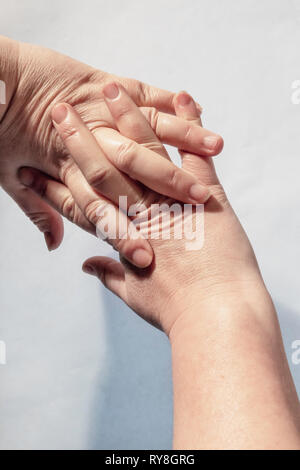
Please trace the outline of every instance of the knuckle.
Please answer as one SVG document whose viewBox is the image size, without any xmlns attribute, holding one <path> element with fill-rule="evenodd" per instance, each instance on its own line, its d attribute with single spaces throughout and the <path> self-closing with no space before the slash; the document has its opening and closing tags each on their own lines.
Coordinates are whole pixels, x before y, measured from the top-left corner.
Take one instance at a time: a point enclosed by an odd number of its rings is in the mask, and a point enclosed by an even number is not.
<svg viewBox="0 0 300 470">
<path fill-rule="evenodd" d="M 147 89 L 147 85 L 142 82 L 138 82 L 137 87 L 138 94 L 140 103 L 143 105 L 145 105 L 148 101 L 148 96 L 149 94 Z"/>
<path fill-rule="evenodd" d="M 134 164 L 136 159 L 137 151 L 137 147 L 136 143 L 132 141 L 127 141 L 129 142 L 122 143 L 119 147 L 117 153 L 117 160 L 116 165 L 117 163 L 118 168 L 127 173 L 130 173 L 134 167 Z"/>
<path fill-rule="evenodd" d="M 174 168 L 171 168 L 169 172 L 169 175 L 167 180 L 171 188 L 176 189 L 178 186 L 178 182 L 179 182 L 181 177 L 180 170 L 176 167 L 174 165 Z"/>
<path fill-rule="evenodd" d="M 48 217 L 46 213 L 37 211 L 35 212 L 27 212 L 27 214 L 29 218 L 38 228 L 41 232 L 44 232 L 50 229 L 49 217 Z"/>
<path fill-rule="evenodd" d="M 85 228 L 84 221 L 86 221 L 87 222 L 79 207 L 78 207 L 75 202 L 74 206 L 73 217 L 72 222 L 77 225 L 81 227 L 81 228 Z"/>
<path fill-rule="evenodd" d="M 91 201 L 86 205 L 84 209 L 84 213 L 86 217 L 92 224 L 96 226 L 99 221 L 105 217 L 106 210 L 109 204 L 104 201 L 98 200 L 94 200 L 92 201 Z"/>
<path fill-rule="evenodd" d="M 60 173 L 59 175 L 62 182 L 66 185 L 67 185 L 66 182 L 68 178 L 72 173 L 77 171 L 77 167 L 73 161 L 69 158 L 63 162 L 60 168 Z"/>
<path fill-rule="evenodd" d="M 151 141 L 143 143 L 143 147 L 148 149 L 155 153 L 159 154 L 165 157 L 169 158 L 168 154 L 166 150 L 163 145 L 159 142 L 155 141 Z"/>
<path fill-rule="evenodd" d="M 130 113 L 130 109 L 128 104 L 126 103 L 118 103 L 118 105 L 114 111 L 115 118 L 118 120 L 120 120 L 127 117 Z"/>
<path fill-rule="evenodd" d="M 70 195 L 68 195 L 64 200 L 62 204 L 61 211 L 64 216 L 69 220 L 73 222 L 75 218 L 75 202 L 72 196 Z"/>
<path fill-rule="evenodd" d="M 143 136 L 145 133 L 145 126 L 144 119 L 138 120 L 137 119 L 132 117 L 133 118 L 129 118 L 126 124 L 126 126 L 127 136 L 136 140 L 136 141 L 140 141 Z"/>
<path fill-rule="evenodd" d="M 100 167 L 91 174 L 87 176 L 87 179 L 89 183 L 92 187 L 99 188 L 108 180 L 111 178 L 112 170 L 111 168 L 107 167 Z"/>
<path fill-rule="evenodd" d="M 225 207 L 230 206 L 230 204 L 226 195 L 226 193 L 222 185 L 218 182 L 218 183 L 211 185 L 210 184 L 210 189 L 211 193 L 217 201 Z"/>
<path fill-rule="evenodd" d="M 184 128 L 184 133 L 183 140 L 184 144 L 185 144 L 189 143 L 191 135 L 192 130 L 192 126 L 191 125 L 187 125 L 185 129 Z"/>
<path fill-rule="evenodd" d="M 128 248 L 129 242 L 127 239 L 123 238 L 116 238 L 114 241 L 114 249 L 120 253 L 126 256 L 128 253 Z"/>
<path fill-rule="evenodd" d="M 74 126 L 68 123 L 64 124 L 62 124 L 60 130 L 60 136 L 64 143 L 67 144 L 68 144 L 69 140 L 73 140 L 75 138 L 79 136 L 79 132 L 77 128 Z"/>
<path fill-rule="evenodd" d="M 149 121 L 151 126 L 155 133 L 157 133 L 158 125 L 159 113 L 156 108 L 149 108 Z"/>
</svg>

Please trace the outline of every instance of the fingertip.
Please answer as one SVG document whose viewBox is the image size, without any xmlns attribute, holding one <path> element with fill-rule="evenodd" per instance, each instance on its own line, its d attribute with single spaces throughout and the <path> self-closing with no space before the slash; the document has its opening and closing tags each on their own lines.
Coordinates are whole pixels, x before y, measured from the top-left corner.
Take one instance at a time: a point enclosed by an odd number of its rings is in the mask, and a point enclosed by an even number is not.
<svg viewBox="0 0 300 470">
<path fill-rule="evenodd" d="M 55 250 L 54 249 L 54 240 L 52 235 L 51 232 L 45 232 L 44 235 L 45 240 L 48 250 L 49 251 Z"/>
<path fill-rule="evenodd" d="M 217 155 L 223 150 L 224 146 L 224 141 L 222 137 L 220 136 L 219 135 L 217 141 L 216 146 L 214 151 L 216 156 Z"/>
<path fill-rule="evenodd" d="M 50 231 L 44 233 L 45 242 L 47 246 L 49 252 L 56 250 L 61 244 L 63 239 L 64 230 L 63 229 L 63 223 L 61 219 L 60 222 L 56 222 L 56 226 L 54 231 L 50 232 Z"/>
<path fill-rule="evenodd" d="M 153 256 L 149 252 L 142 248 L 137 248 L 133 253 L 131 258 L 134 265 L 141 268 L 146 268 L 150 266 L 152 262 Z"/>
<path fill-rule="evenodd" d="M 206 203 L 209 198 L 211 194 L 208 187 L 198 183 L 192 185 L 189 191 L 189 195 L 193 202 L 199 203 L 203 204 Z"/>
<path fill-rule="evenodd" d="M 215 156 L 219 154 L 222 150 L 224 146 L 224 142 L 222 137 L 218 135 L 214 134 L 210 135 L 206 135 L 203 139 L 203 145 L 204 149 L 208 152 L 208 156 Z"/>
<path fill-rule="evenodd" d="M 190 94 L 183 90 L 176 94 L 176 103 L 180 106 L 184 107 L 192 103 L 193 100 Z"/>
<path fill-rule="evenodd" d="M 177 115 L 186 119 L 190 120 L 199 119 L 202 111 L 202 108 L 197 104 L 189 93 L 185 91 L 180 91 L 175 95 L 174 102 L 174 107 Z"/>
<path fill-rule="evenodd" d="M 58 103 L 56 104 L 55 104 L 51 111 L 51 117 L 55 124 L 59 125 L 60 124 L 65 120 L 68 114 L 68 107 L 66 103 Z"/>
<path fill-rule="evenodd" d="M 96 273 L 93 266 L 91 264 L 85 263 L 82 266 L 82 271 L 87 274 L 92 275 L 96 275 Z"/>
<path fill-rule="evenodd" d="M 120 87 L 118 83 L 113 81 L 106 84 L 103 88 L 103 93 L 106 99 L 110 100 L 108 101 L 113 101 L 116 99 L 120 96 Z"/>
<path fill-rule="evenodd" d="M 44 231 L 44 236 L 47 247 L 49 251 L 50 252 L 56 250 L 61 244 L 63 240 L 64 234 L 64 225 L 62 217 L 56 212 L 54 212 L 52 217 L 49 218 L 50 222 L 50 230 L 45 232 Z"/>
<path fill-rule="evenodd" d="M 88 274 L 93 275 L 97 277 L 101 280 L 101 276 L 104 270 L 113 273 L 117 276 L 122 277 L 124 276 L 124 268 L 122 264 L 110 258 L 104 257 L 93 257 L 84 261 L 82 267 L 82 271 Z"/>
</svg>

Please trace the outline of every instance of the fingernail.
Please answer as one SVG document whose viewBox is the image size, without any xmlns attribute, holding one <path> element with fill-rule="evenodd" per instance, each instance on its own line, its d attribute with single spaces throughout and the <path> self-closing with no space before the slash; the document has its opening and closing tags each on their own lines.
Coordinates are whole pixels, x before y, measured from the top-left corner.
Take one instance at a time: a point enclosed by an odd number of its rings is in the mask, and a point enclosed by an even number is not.
<svg viewBox="0 0 300 470">
<path fill-rule="evenodd" d="M 28 187 L 32 186 L 34 179 L 34 177 L 31 171 L 27 169 L 23 168 L 24 169 L 20 169 L 19 174 L 18 174 L 20 182 L 25 186 L 29 186 Z"/>
<path fill-rule="evenodd" d="M 219 137 L 215 136 L 207 136 L 203 138 L 203 144 L 207 149 L 214 150 L 218 144 L 219 140 Z"/>
<path fill-rule="evenodd" d="M 178 104 L 181 106 L 186 106 L 190 104 L 192 100 L 190 96 L 186 93 L 181 93 L 183 94 L 178 95 Z"/>
<path fill-rule="evenodd" d="M 151 256 L 146 250 L 139 248 L 134 251 L 132 256 L 132 260 L 134 263 L 136 265 L 140 267 L 146 267 L 150 265 L 152 261 L 152 257 Z"/>
<path fill-rule="evenodd" d="M 53 122 L 54 120 L 56 124 L 59 124 L 64 121 L 67 116 L 68 112 L 68 109 L 66 105 L 62 104 L 57 104 L 52 110 L 52 116 Z"/>
<path fill-rule="evenodd" d="M 120 91 L 118 86 L 114 83 L 112 83 L 107 85 L 106 85 L 103 90 L 105 97 L 111 100 L 112 100 L 116 99 L 119 95 Z"/>
<path fill-rule="evenodd" d="M 45 240 L 48 250 L 51 251 L 53 250 L 53 241 L 54 241 L 51 233 L 49 232 L 45 232 L 44 235 Z"/>
<path fill-rule="evenodd" d="M 90 265 L 84 265 L 82 268 L 83 271 L 88 274 L 95 274 L 95 272 L 94 268 Z"/>
<path fill-rule="evenodd" d="M 199 184 L 195 184 L 190 187 L 189 194 L 192 199 L 197 202 L 204 203 L 209 199 L 210 195 L 209 189 Z"/>
</svg>

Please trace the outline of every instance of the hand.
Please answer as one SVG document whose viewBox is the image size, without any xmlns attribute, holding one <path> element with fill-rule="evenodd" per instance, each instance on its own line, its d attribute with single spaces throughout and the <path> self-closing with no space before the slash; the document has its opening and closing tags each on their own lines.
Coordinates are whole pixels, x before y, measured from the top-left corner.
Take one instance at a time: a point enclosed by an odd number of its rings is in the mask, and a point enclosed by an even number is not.
<svg viewBox="0 0 300 470">
<path fill-rule="evenodd" d="M 41 171 L 64 184 L 74 169 L 75 165 L 55 131 L 50 118 L 51 110 L 56 102 L 65 101 L 72 104 L 97 139 L 101 130 L 114 127 L 114 123 L 104 101 L 102 89 L 105 84 L 116 77 L 49 50 L 0 38 L 0 53 L 6 67 L 3 79 L 7 82 L 7 107 L 0 106 L 0 137 L 1 141 L 0 162 L 0 183 L 45 235 L 49 249 L 55 249 L 60 243 L 63 236 L 63 226 L 61 217 L 26 186 L 32 179 L 29 172 L 21 173 L 21 184 L 17 173 L 21 167 L 28 166 Z M 118 78 L 138 106 L 144 107 L 143 112 L 159 137 L 169 144 L 183 146 L 192 151 L 209 156 L 219 153 L 223 144 L 222 139 L 211 132 L 191 126 L 169 114 L 173 112 L 173 93 L 152 87 L 135 80 Z M 65 187 L 57 195 L 63 215 L 93 233 L 95 228 L 85 218 Z M 178 189 L 176 180 L 171 189 L 178 199 L 183 196 Z M 140 198 L 140 192 L 132 182 L 130 191 Z M 154 182 L 158 175 L 153 173 L 150 179 Z M 177 173 L 179 187 L 181 176 Z M 115 183 L 118 178 L 115 171 Z M 168 194 L 170 188 L 165 188 Z M 99 181 L 100 191 L 102 186 Z"/>
<path fill-rule="evenodd" d="M 188 317 L 190 311 L 197 307 L 197 311 L 222 303 L 227 298 L 233 299 L 239 296 L 250 299 L 254 292 L 264 298 L 266 294 L 254 253 L 247 237 L 233 210 L 217 177 L 212 160 L 181 151 L 183 169 L 194 174 L 201 183 L 208 186 L 211 196 L 205 205 L 204 246 L 198 251 L 186 251 L 186 240 L 149 240 L 155 255 L 155 260 L 151 267 L 142 271 L 134 269 L 126 263 L 120 264 L 107 258 L 99 257 L 88 259 L 82 268 L 87 272 L 96 275 L 109 289 L 120 297 L 134 310 L 148 321 L 157 325 L 169 335 L 179 316 Z M 174 100 L 176 115 L 187 120 L 195 125 L 202 125 L 193 99 L 185 93 L 179 93 Z M 121 134 L 139 140 L 139 136 L 133 136 L 131 131 L 124 122 L 118 120 L 118 108 L 122 107 L 121 98 L 119 102 L 106 102 Z M 145 121 L 140 114 L 140 129 Z M 162 196 L 159 202 L 166 202 Z M 131 114 L 136 112 L 133 108 Z"/>
<path fill-rule="evenodd" d="M 155 254 L 155 260 L 148 269 L 141 271 L 135 269 L 123 260 L 122 264 L 107 258 L 96 258 L 88 260 L 83 267 L 86 271 L 97 275 L 109 289 L 119 296 L 132 308 L 148 321 L 157 325 L 169 334 L 178 317 L 189 309 L 190 304 L 197 301 L 197 306 L 214 296 L 239 290 L 246 291 L 250 283 L 261 283 L 261 279 L 254 255 L 248 240 L 232 209 L 218 180 L 211 159 L 182 152 L 183 169 L 195 175 L 199 182 L 207 185 L 212 195 L 205 207 L 205 243 L 200 251 L 185 251 L 185 240 L 148 240 Z M 132 151 L 120 158 L 118 150 L 126 138 L 132 139 L 157 153 L 157 158 L 167 153 L 143 115 L 123 89 L 114 100 L 105 98 L 108 108 L 121 135 L 111 130 L 101 130 L 97 132 L 98 151 L 92 136 L 69 105 L 67 109 L 67 118 L 56 127 L 61 136 L 69 135 L 65 142 L 69 151 L 86 179 L 86 183 L 93 184 L 101 166 L 101 153 L 104 152 L 115 166 L 135 178 L 139 164 L 139 153 L 135 147 L 130 147 Z M 107 221 L 103 216 L 108 207 L 95 193 L 81 192 L 85 185 L 77 177 L 66 181 L 76 202 L 82 209 L 88 219 L 101 230 Z M 200 127 L 199 113 L 192 99 L 186 93 L 180 93 L 174 100 L 177 115 Z M 37 175 L 35 185 L 37 192 L 41 187 L 45 199 L 59 210 L 54 197 L 58 190 L 58 182 L 42 181 Z M 176 202 L 145 188 L 142 201 L 148 209 L 153 202 L 171 204 Z M 128 240 L 115 240 L 113 245 L 123 253 L 128 253 Z M 109 199 L 116 205 L 119 195 L 128 195 L 119 188 Z M 145 212 L 133 217 L 136 225 L 143 220 Z M 102 217 L 97 212 L 98 203 L 102 204 Z M 143 161 L 144 169 L 148 171 L 147 156 Z M 170 164 L 166 158 L 163 165 Z"/>
<path fill-rule="evenodd" d="M 234 213 L 216 176 L 211 160 L 182 152 L 183 168 L 194 173 L 201 182 L 208 185 L 212 194 L 205 207 L 205 243 L 200 251 L 185 251 L 186 240 L 150 239 L 156 257 L 148 269 L 138 270 L 121 258 L 122 264 L 105 257 L 92 258 L 83 265 L 86 272 L 97 275 L 110 290 L 119 296 L 146 320 L 163 329 L 171 338 L 174 394 L 174 447 L 180 449 L 242 449 L 299 448 L 299 403 L 284 353 L 275 311 L 263 284 L 251 246 Z M 139 170 L 141 149 L 135 144 L 130 143 L 128 154 L 116 151 L 124 146 L 124 138 L 112 130 L 98 135 L 98 145 L 76 113 L 68 106 L 62 105 L 59 110 L 68 112 L 56 128 L 82 172 L 80 179 L 76 171 L 66 181 L 78 205 L 89 220 L 96 225 L 101 234 L 107 224 L 112 228 L 117 219 L 107 218 L 116 206 L 114 202 L 124 189 L 114 187 L 109 201 L 91 191 L 102 164 L 101 157 L 104 150 L 114 165 L 134 177 Z M 142 114 L 122 88 L 117 98 L 105 100 L 117 127 L 122 134 L 157 152 L 159 158 L 167 155 Z M 201 125 L 195 104 L 188 95 L 181 93 L 174 99 L 176 114 Z M 144 209 L 133 220 L 143 232 L 144 220 L 153 202 L 171 204 L 177 202 L 146 189 L 144 193 Z M 37 174 L 34 187 L 37 191 L 41 188 L 45 199 L 55 207 L 56 190 L 63 186 L 59 183 Z M 130 240 L 113 238 L 111 242 L 122 254 L 127 248 Z M 174 218 L 171 225 L 171 232 L 176 230 L 178 219 Z M 150 170 L 144 158 L 145 174 Z M 150 217 L 150 225 L 155 226 L 155 219 Z"/>
</svg>

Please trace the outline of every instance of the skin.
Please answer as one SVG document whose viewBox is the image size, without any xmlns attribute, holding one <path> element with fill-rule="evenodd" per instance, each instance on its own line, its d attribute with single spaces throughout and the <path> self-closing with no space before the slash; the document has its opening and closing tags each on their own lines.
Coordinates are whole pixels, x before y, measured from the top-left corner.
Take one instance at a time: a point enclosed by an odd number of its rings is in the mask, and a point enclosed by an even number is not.
<svg viewBox="0 0 300 470">
<path fill-rule="evenodd" d="M 95 275 L 113 292 L 120 297 L 145 320 L 161 328 L 170 338 L 172 348 L 174 388 L 174 448 L 300 449 L 299 403 L 284 353 L 280 332 L 273 304 L 265 287 L 251 246 L 220 185 L 210 159 L 181 151 L 184 169 L 192 173 L 197 180 L 208 187 L 211 195 L 205 207 L 205 243 L 200 251 L 186 252 L 184 240 L 149 240 L 155 259 L 147 269 L 139 270 L 121 256 L 121 264 L 108 258 L 96 257 L 85 261 L 84 270 Z M 70 201 L 72 219 L 87 221 L 85 228 L 93 230 L 93 224 L 99 225 L 104 219 L 94 210 L 100 206 L 106 210 L 114 204 L 120 194 L 120 185 L 107 187 L 106 198 L 94 189 L 103 168 L 103 152 L 112 164 L 133 177 L 140 171 L 140 147 L 124 145 L 127 152 L 114 152 L 115 147 L 123 149 L 121 136 L 108 130 L 97 132 L 103 127 L 119 130 L 122 135 L 155 152 L 163 159 L 168 158 L 160 140 L 169 141 L 158 125 L 149 127 L 149 122 L 136 106 L 146 104 L 135 93 L 139 86 L 137 82 L 127 82 L 118 97 L 113 100 L 98 96 L 98 79 L 87 69 L 49 51 L 39 52 L 24 44 L 26 53 L 19 54 L 17 70 L 23 70 L 17 88 L 12 80 L 8 80 L 9 106 L 1 110 L 1 182 L 28 214 L 49 214 L 50 205 L 56 209 L 51 214 L 57 226 L 59 219 L 56 211 L 64 212 L 64 201 Z M 178 117 L 201 129 L 198 110 L 194 102 L 184 93 L 166 99 L 164 112 L 174 105 Z M 49 123 L 50 110 L 55 121 L 54 102 L 68 101 L 67 119 L 54 123 L 57 133 Z M 142 200 L 147 208 L 155 201 L 173 203 L 167 196 L 144 188 Z M 14 70 L 11 60 L 14 46 L 2 43 L 2 56 L 9 77 Z M 16 176 L 24 162 L 35 169 L 26 168 L 23 180 L 27 187 L 21 185 Z M 128 258 L 124 240 L 110 241 Z M 49 67 L 51 63 L 57 65 L 59 72 L 53 84 Z M 132 195 L 132 185 L 122 186 L 128 196 Z M 108 120 L 99 123 L 99 107 Z M 167 125 L 174 142 L 173 121 Z M 58 170 L 65 166 L 56 161 L 67 162 L 62 177 Z M 81 115 L 94 134 L 87 133 Z M 117 84 L 106 76 L 101 83 Z M 156 178 L 143 180 L 151 187 Z M 68 78 L 70 68 L 75 71 L 75 77 Z M 27 67 L 19 69 L 23 56 Z M 148 178 L 149 167 L 145 166 L 144 178 Z M 36 69 L 43 73 L 33 80 Z M 184 133 L 194 138 L 195 130 Z M 142 220 L 143 213 L 134 220 Z M 189 146 L 183 138 L 184 148 Z M 141 187 L 135 182 L 137 192 Z M 86 149 L 94 149 L 90 155 Z M 189 151 L 195 150 L 192 143 Z M 78 168 L 82 171 L 80 179 Z"/>
<path fill-rule="evenodd" d="M 65 101 L 73 106 L 91 131 L 97 141 L 99 134 L 105 140 L 102 131 L 115 129 L 114 123 L 105 103 L 102 91 L 105 84 L 113 78 L 125 87 L 131 97 L 138 106 L 143 107 L 144 114 L 160 139 L 171 145 L 183 146 L 192 151 L 209 156 L 219 153 L 223 145 L 222 138 L 209 131 L 192 126 L 174 116 L 173 93 L 152 87 L 135 80 L 116 77 L 50 50 L 0 37 L 0 48 L 1 66 L 0 77 L 7 85 L 7 99 L 5 105 L 0 105 L 0 184 L 7 193 L 12 196 L 23 210 L 45 235 L 48 248 L 53 249 L 60 245 L 63 235 L 63 223 L 58 213 L 28 188 L 29 174 L 22 167 L 31 167 L 44 173 L 64 185 L 57 196 L 64 216 L 84 229 L 94 233 L 94 226 L 85 217 L 68 190 L 66 183 L 78 169 L 67 148 L 58 137 L 51 120 L 51 112 L 58 101 Z M 147 178 L 148 185 L 155 181 L 158 174 L 164 183 L 165 193 L 186 201 L 189 197 L 189 189 L 196 179 L 173 166 L 174 178 L 168 179 L 172 173 L 171 168 L 161 168 L 156 159 L 152 176 Z M 137 200 L 143 198 L 143 192 L 139 186 L 115 169 L 102 153 L 102 166 L 98 174 L 97 190 L 106 196 L 109 185 L 118 187 L 126 185 L 131 197 Z M 148 254 L 147 265 L 152 261 L 152 249 L 146 241 L 140 241 L 136 248 L 133 243 L 129 252 L 125 254 L 134 263 L 134 250 L 143 248 Z M 207 199 L 207 190 L 202 187 L 202 192 L 198 192 L 198 203 Z M 155 152 L 148 153 L 142 148 L 139 156 L 157 159 Z M 185 185 L 186 193 L 181 189 L 181 182 L 188 179 L 190 183 Z M 143 183 L 143 170 L 136 178 Z"/>
<path fill-rule="evenodd" d="M 84 263 L 83 270 L 99 278 L 106 287 L 121 298 L 144 319 L 162 329 L 169 337 L 172 348 L 174 395 L 174 449 L 300 449 L 300 421 L 299 402 L 285 355 L 275 309 L 263 282 L 251 245 L 231 206 L 217 177 L 211 160 L 181 151 L 183 167 L 209 187 L 211 196 L 205 205 L 205 241 L 201 250 L 192 252 L 185 249 L 185 240 L 149 240 L 155 256 L 152 266 L 142 270 L 136 268 L 121 257 L 121 264 L 107 257 L 94 257 Z M 154 136 L 150 136 L 147 122 L 123 90 L 114 102 L 105 100 L 118 129 L 124 135 L 142 143 L 151 141 L 155 151 L 162 154 L 163 148 Z M 75 134 L 73 156 L 85 177 L 90 180 L 89 166 L 94 164 L 86 149 L 90 148 L 92 136 L 83 131 L 80 124 Z M 176 114 L 200 126 L 199 113 L 192 99 L 185 93 L 179 93 L 174 99 Z M 67 122 L 56 127 L 61 136 L 74 111 L 69 106 Z M 51 184 L 48 180 L 44 197 L 53 205 Z M 150 201 L 157 200 L 157 194 L 148 189 L 145 194 Z M 118 111 L 123 108 L 125 98 L 130 105 L 125 114 Z M 159 202 L 174 203 L 170 199 L 160 195 Z M 139 120 L 139 125 L 134 128 L 137 135 L 133 136 L 133 120 Z M 36 175 L 35 188 L 40 187 L 37 183 L 40 176 Z"/>
</svg>

